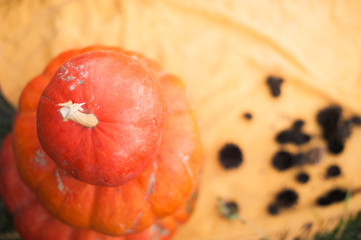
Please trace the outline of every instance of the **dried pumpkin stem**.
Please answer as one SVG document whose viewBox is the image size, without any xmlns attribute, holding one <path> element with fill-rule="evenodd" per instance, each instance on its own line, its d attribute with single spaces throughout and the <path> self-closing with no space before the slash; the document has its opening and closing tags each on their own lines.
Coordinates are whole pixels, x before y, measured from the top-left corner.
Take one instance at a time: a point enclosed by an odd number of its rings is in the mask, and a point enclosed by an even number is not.
<svg viewBox="0 0 361 240">
<path fill-rule="evenodd" d="M 70 100 L 69 102 L 63 103 L 58 104 L 58 106 L 63 106 L 59 110 L 61 117 L 62 115 L 62 120 L 65 121 L 71 120 L 85 127 L 90 128 L 97 126 L 97 125 L 99 121 L 98 120 L 94 114 L 85 113 L 83 112 L 84 110 L 81 106 L 85 104 L 86 103 L 74 103 Z"/>
</svg>

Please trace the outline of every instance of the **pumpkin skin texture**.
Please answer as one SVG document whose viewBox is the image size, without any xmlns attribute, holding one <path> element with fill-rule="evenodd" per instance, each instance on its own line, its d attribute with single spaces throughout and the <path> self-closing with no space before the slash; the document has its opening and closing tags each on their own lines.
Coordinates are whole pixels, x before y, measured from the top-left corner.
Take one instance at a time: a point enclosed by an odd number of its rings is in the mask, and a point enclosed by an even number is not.
<svg viewBox="0 0 361 240">
<path fill-rule="evenodd" d="M 103 233 L 113 235 L 121 235 L 139 232 L 147 228 L 158 219 L 171 215 L 183 205 L 197 185 L 199 172 L 202 162 L 201 146 L 198 128 L 193 112 L 189 104 L 184 85 L 180 80 L 166 72 L 152 61 L 139 54 L 124 51 L 120 49 L 101 47 L 97 46 L 80 50 L 69 51 L 60 55 L 52 61 L 42 74 L 34 78 L 26 87 L 20 99 L 18 112 L 14 122 L 13 137 L 14 151 L 19 172 L 24 182 L 36 195 L 42 205 L 52 214 L 64 222 L 76 227 L 87 228 Z M 84 53 L 100 50 L 113 51 L 129 56 L 138 61 L 146 71 L 150 72 L 159 81 L 165 104 L 160 143 L 153 160 L 138 177 L 119 186 L 113 187 L 107 187 L 86 183 L 72 177 L 70 173 L 59 167 L 43 149 L 38 139 L 36 114 L 38 103 L 35 99 L 39 100 L 45 87 L 55 73 L 66 61 Z M 78 126 L 69 120 L 66 124 Z M 83 131 L 91 131 L 94 129 L 84 128 Z"/>
<path fill-rule="evenodd" d="M 135 59 L 127 55 L 111 51 L 91 51 L 75 57 L 63 64 L 46 87 L 39 101 L 37 116 L 38 137 L 45 152 L 58 166 L 77 179 L 92 184 L 104 186 L 119 186 L 139 176 L 150 163 L 154 160 L 154 156 L 159 147 L 164 113 L 164 99 L 157 79 Z M 99 122 L 93 128 L 85 127 L 72 121 L 63 121 L 59 111 L 61 104 L 70 101 L 74 103 L 83 103 L 84 112 L 93 114 Z"/>
<path fill-rule="evenodd" d="M 56 240 L 145 240 L 153 239 L 164 240 L 169 239 L 180 224 L 187 220 L 194 203 L 194 199 L 189 199 L 186 205 L 170 216 L 160 220 L 155 223 L 149 228 L 139 233 L 122 236 L 118 237 L 105 235 L 91 230 L 75 228 L 63 223 L 51 215 L 44 209 L 36 198 L 36 195 L 25 186 L 21 179 L 16 166 L 11 141 L 11 133 L 4 140 L 0 152 L 0 194 L 6 207 L 14 217 L 14 224 L 20 235 L 25 240 L 49 239 Z"/>
</svg>

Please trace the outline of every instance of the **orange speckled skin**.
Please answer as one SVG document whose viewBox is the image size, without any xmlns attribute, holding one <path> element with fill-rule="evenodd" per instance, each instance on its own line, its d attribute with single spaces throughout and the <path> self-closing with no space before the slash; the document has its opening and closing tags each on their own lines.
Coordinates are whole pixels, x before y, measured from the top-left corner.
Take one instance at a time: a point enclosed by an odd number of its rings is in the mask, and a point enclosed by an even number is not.
<svg viewBox="0 0 361 240">
<path fill-rule="evenodd" d="M 115 48 L 92 47 L 87 49 L 69 51 L 62 54 L 53 60 L 41 75 L 34 78 L 26 87 L 22 94 L 19 104 L 19 110 L 14 121 L 13 138 L 14 151 L 17 165 L 21 176 L 26 185 L 36 194 L 41 204 L 50 212 L 63 221 L 73 226 L 92 229 L 106 234 L 119 235 L 140 232 L 148 227 L 157 220 L 173 213 L 183 205 L 194 189 L 198 182 L 198 176 L 202 161 L 201 146 L 198 128 L 191 108 L 190 108 L 183 83 L 175 77 L 163 71 L 160 67 L 150 60 L 136 53 L 128 52 Z M 162 138 L 153 162 L 136 178 L 116 187 L 106 187 L 89 184 L 78 180 L 62 169 L 45 153 L 38 139 L 36 126 L 37 124 L 36 113 L 39 99 L 48 82 L 65 61 L 80 54 L 97 50 L 112 50 L 130 56 L 138 61 L 146 71 L 150 72 L 158 79 L 165 102 L 165 111 L 162 130 Z"/>
<path fill-rule="evenodd" d="M 20 235 L 25 240 L 36 240 L 40 239 L 63 240 L 151 240 L 165 240 L 170 238 L 178 226 L 188 218 L 190 214 L 189 210 L 193 207 L 194 199 L 187 201 L 186 205 L 170 216 L 162 219 L 156 222 L 147 229 L 139 233 L 122 236 L 109 236 L 90 230 L 72 227 L 60 221 L 48 213 L 41 205 L 36 198 L 36 195 L 25 186 L 20 177 L 17 169 L 11 143 L 11 135 L 9 134 L 4 140 L 0 152 L 0 194 L 4 201 L 6 207 L 14 217 L 14 224 Z"/>
</svg>

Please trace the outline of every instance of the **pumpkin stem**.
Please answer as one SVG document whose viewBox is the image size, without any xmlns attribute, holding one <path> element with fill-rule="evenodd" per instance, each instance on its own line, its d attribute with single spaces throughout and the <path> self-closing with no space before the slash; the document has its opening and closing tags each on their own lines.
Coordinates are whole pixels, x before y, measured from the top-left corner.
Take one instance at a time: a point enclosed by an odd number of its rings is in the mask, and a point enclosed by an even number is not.
<svg viewBox="0 0 361 240">
<path fill-rule="evenodd" d="M 85 104 L 86 103 L 74 103 L 71 100 L 65 103 L 56 104 L 63 107 L 59 109 L 60 115 L 61 115 L 63 119 L 61 120 L 66 121 L 71 120 L 85 127 L 91 128 L 97 126 L 98 122 L 99 122 L 95 115 L 93 114 L 85 113 L 83 112 L 84 110 L 81 106 Z"/>
</svg>

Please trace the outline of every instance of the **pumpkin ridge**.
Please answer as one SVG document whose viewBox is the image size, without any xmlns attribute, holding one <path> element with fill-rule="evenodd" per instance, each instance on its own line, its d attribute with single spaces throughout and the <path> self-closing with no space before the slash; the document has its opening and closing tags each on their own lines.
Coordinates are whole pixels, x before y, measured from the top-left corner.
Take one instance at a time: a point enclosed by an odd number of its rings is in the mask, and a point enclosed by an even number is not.
<svg viewBox="0 0 361 240">
<path fill-rule="evenodd" d="M 44 223 L 45 221 L 45 228 L 46 226 L 47 225 L 51 226 L 48 228 L 51 229 L 52 223 L 54 221 L 57 221 L 55 220 L 54 220 L 54 216 L 45 209 L 43 209 L 49 213 L 50 214 L 46 215 L 46 219 L 43 220 Z M 40 234 L 39 239 L 41 239 L 40 235 L 42 231 L 38 231 L 39 236 Z M 67 233 L 68 235 L 70 231 L 68 231 Z M 44 227 L 44 225 L 41 226 Z"/>
<path fill-rule="evenodd" d="M 19 230 L 20 235 L 26 239 L 53 239 L 49 237 L 49 231 L 43 230 L 44 229 L 50 229 L 55 230 L 59 235 L 59 227 L 61 231 L 61 237 L 57 235 L 57 239 L 67 239 L 70 235 L 70 231 L 71 231 L 70 227 L 62 223 L 54 217 L 46 210 L 42 206 L 38 201 L 35 195 L 32 195 L 33 203 L 32 205 L 22 209 L 22 214 L 14 218 L 14 223 L 15 227 Z M 50 236 L 56 236 L 50 233 Z M 33 220 L 34 216 L 38 217 Z M 35 224 L 35 230 L 33 229 Z"/>
<path fill-rule="evenodd" d="M 180 196 L 188 196 L 191 190 L 191 189 L 186 193 L 182 192 L 185 190 L 177 188 L 172 183 L 173 179 L 174 181 L 175 176 L 166 175 L 166 178 L 162 172 L 166 170 L 164 169 L 167 164 L 164 162 L 169 162 L 169 160 L 165 159 L 162 155 L 158 155 L 157 161 L 158 161 L 158 168 L 156 172 L 155 177 L 157 180 L 157 175 L 161 175 L 162 177 L 154 184 L 161 182 L 162 185 L 172 189 L 172 195 L 173 195 L 172 199 L 179 199 L 179 195 Z M 170 205 L 164 205 L 167 204 L 163 202 L 161 206 L 155 202 L 153 201 L 156 200 L 151 197 L 154 195 L 149 195 L 149 202 L 151 203 L 152 207 L 152 211 L 162 218 L 165 217 L 171 213 L 169 212 L 174 212 L 181 204 L 179 203 L 174 205 L 174 201 L 170 202 L 167 203 Z M 184 182 L 192 181 L 192 179 L 188 175 L 189 180 L 184 180 Z M 157 190 L 157 186 L 155 184 L 154 189 Z M 186 171 L 184 166 L 183 172 L 187 172 Z M 155 195 L 156 199 L 160 197 Z M 166 195 L 170 194 L 171 193 L 167 192 Z M 158 192 L 160 191 L 162 190 L 158 190 Z M 178 197 L 174 197 L 174 196 L 178 196 Z M 160 195 L 164 195 L 164 192 L 163 194 Z"/>
<path fill-rule="evenodd" d="M 157 163 L 158 159 L 156 157 L 153 162 L 151 166 L 148 167 L 149 169 L 152 168 L 152 170 L 148 177 L 143 176 L 147 174 L 146 172 L 141 175 L 140 177 L 136 178 L 136 180 L 143 190 L 144 192 L 144 198 L 147 205 L 149 205 L 149 209 L 150 208 L 152 213 L 154 214 L 156 212 L 153 208 L 153 204 L 152 204 L 147 200 L 149 200 L 149 196 L 153 194 L 154 192 L 154 185 L 156 181 L 157 181 L 155 175 L 156 177 Z M 147 184 L 144 184 L 142 179 L 143 179 L 145 178 L 149 179 L 149 183 L 148 181 Z"/>
<path fill-rule="evenodd" d="M 158 166 L 157 164 L 158 158 L 155 158 L 152 165 L 147 168 L 142 175 L 137 178 L 136 179 L 143 190 L 144 192 L 144 198 L 146 202 L 149 206 L 153 215 L 158 211 L 154 208 L 154 206 L 149 200 L 150 197 L 153 193 L 154 195 L 154 186 L 157 180 L 156 177 L 157 170 Z M 149 169 L 153 169 L 151 171 L 151 173 L 148 173 Z M 147 180 L 143 180 L 146 179 L 148 179 Z M 149 181 L 146 181 L 148 180 L 149 178 Z"/>
<path fill-rule="evenodd" d="M 34 193 L 36 194 L 39 201 L 49 213 L 55 216 L 58 216 L 60 211 L 62 210 L 61 206 L 65 200 L 65 196 L 64 194 L 60 195 L 62 196 L 61 202 L 57 207 L 56 211 L 54 212 L 49 209 L 47 209 L 48 204 L 45 204 L 43 203 L 44 199 L 40 198 L 39 197 L 38 193 L 41 188 L 39 188 L 48 182 L 44 180 L 49 180 L 44 178 L 43 178 L 41 182 L 38 186 L 39 186 L 36 192 Z M 50 174 L 46 175 L 47 178 L 51 178 L 55 175 L 56 176 L 59 169 L 58 167 L 54 167 L 49 173 Z M 58 186 L 57 188 L 60 190 Z M 53 204 L 52 206 L 54 206 Z"/>
<path fill-rule="evenodd" d="M 161 216 L 159 213 L 160 212 L 157 208 L 156 204 L 153 204 L 153 203 L 150 199 L 151 194 L 148 194 L 148 199 L 147 199 L 151 208 L 151 210 L 152 212 L 157 214 L 159 220 L 160 219 L 167 217 L 169 214 L 170 216 L 170 214 L 162 212 Z"/>
<path fill-rule="evenodd" d="M 20 212 L 21 214 L 22 209 L 30 204 L 32 204 L 28 202 L 30 201 L 25 201 L 27 202 L 22 203 L 18 206 L 17 206 L 10 211 L 10 209 L 7 210 L 12 214 L 10 215 L 17 216 Z M 2 197 L 4 197 L 3 195 Z"/>
<path fill-rule="evenodd" d="M 200 146 L 201 139 L 199 134 L 195 134 L 195 135 L 191 137 L 196 139 L 196 141 L 193 141 L 196 143 L 193 148 L 192 154 L 188 158 L 192 161 L 187 161 L 187 164 L 189 164 L 190 169 L 193 169 L 192 165 L 198 166 L 202 164 L 203 159 L 201 151 L 201 144 Z M 189 116 L 192 121 L 193 128 L 197 130 L 195 131 L 199 131 L 199 127 L 193 112 L 189 113 Z M 196 176 L 200 170 L 196 171 L 195 172 Z"/>
<path fill-rule="evenodd" d="M 100 206 L 98 204 L 101 193 L 101 187 L 96 187 L 94 191 L 94 195 L 93 202 L 91 209 L 91 211 L 89 215 L 90 216 L 89 223 L 89 228 L 100 233 L 104 233 L 98 229 L 99 224 L 95 221 L 97 219 L 97 215 L 96 215 L 98 210 L 96 209 Z M 118 191 L 115 189 L 119 187 L 112 187 L 116 190 L 114 191 Z M 101 227 L 103 227 L 102 225 Z M 105 232 L 104 234 L 106 234 Z"/>
<path fill-rule="evenodd" d="M 91 204 L 91 208 L 88 221 L 88 227 L 95 230 L 96 227 L 93 221 L 96 217 L 96 208 L 98 207 L 97 204 L 95 204 L 99 195 L 100 187 L 95 187 L 93 191 L 93 204 Z"/>
<path fill-rule="evenodd" d="M 137 188 L 140 190 L 136 190 L 135 197 L 141 192 L 141 187 L 136 187 L 136 181 L 134 180 L 118 187 L 96 187 L 96 193 L 92 210 L 92 215 L 89 227 L 94 230 L 106 234 L 115 234 L 117 235 L 122 234 L 126 234 L 126 230 L 130 233 L 128 229 L 132 227 L 132 223 L 124 222 L 130 226 L 125 226 L 121 223 L 116 226 L 116 230 L 113 228 L 110 230 L 106 225 L 103 218 L 105 216 L 101 216 L 100 222 L 98 222 L 99 210 L 105 211 L 100 207 L 104 202 L 104 193 L 106 198 L 109 195 L 120 194 L 122 199 L 137 199 L 132 197 L 134 193 L 133 191 L 131 195 L 125 196 L 123 188 L 129 188 L 129 185 L 131 185 L 133 189 Z M 136 208 L 138 208 L 137 213 L 132 221 L 136 219 L 139 212 L 143 212 L 141 216 L 138 217 L 137 221 L 147 216 L 148 215 L 143 215 L 144 212 L 150 212 L 153 220 L 154 220 L 154 215 L 149 209 L 144 209 L 144 200 L 141 204 L 137 205 Z M 119 209 L 114 209 L 118 212 L 123 210 L 126 206 L 122 203 Z M 120 199 L 116 200 L 114 198 L 114 204 L 118 204 Z M 109 212 L 109 208 L 107 213 L 105 218 L 108 218 Z M 130 205 L 130 206 L 133 211 L 134 206 Z M 129 209 L 125 209 L 125 212 L 129 212 Z M 111 233 L 108 231 L 113 231 L 118 231 Z M 145 227 L 149 225 L 148 223 Z"/>
<path fill-rule="evenodd" d="M 189 178 L 191 182 L 194 183 L 194 174 L 193 176 L 192 171 L 188 164 L 189 163 L 185 163 L 184 158 L 186 157 L 182 152 L 181 156 L 182 154 L 181 158 L 182 156 L 182 160 L 181 162 L 183 166 L 185 171 L 188 175 Z M 163 156 L 159 156 L 160 159 L 165 162 L 167 161 Z M 173 154 L 176 153 L 174 150 L 168 152 L 173 152 Z M 193 185 L 195 184 L 191 184 Z"/>
<path fill-rule="evenodd" d="M 144 198 L 144 200 L 142 200 L 146 203 L 143 205 L 146 205 L 149 210 L 149 211 L 152 215 L 152 219 L 151 223 L 147 226 L 147 228 L 149 227 L 155 222 L 161 220 L 155 215 L 155 211 L 153 210 L 153 206 L 148 199 Z M 139 181 L 139 185 L 141 186 L 141 184 Z"/>
<path fill-rule="evenodd" d="M 53 171 L 55 172 L 58 168 L 55 163 L 54 167 L 53 165 L 52 167 L 47 174 L 46 174 L 38 181 L 36 186 L 32 186 L 31 190 L 37 195 L 39 192 L 40 194 L 40 186 L 45 183 L 43 182 L 48 178 L 53 175 Z"/>
<path fill-rule="evenodd" d="M 137 214 L 135 218 L 133 219 L 131 224 L 128 228 L 124 230 L 124 234 L 130 234 L 135 232 L 134 227 L 139 219 L 140 218 L 142 217 L 143 212 L 140 210 Z"/>
<path fill-rule="evenodd" d="M 145 198 L 141 201 L 143 201 L 143 204 L 141 204 L 141 208 L 138 212 L 135 219 L 132 220 L 132 225 L 125 230 L 124 232 L 125 234 L 138 232 L 143 230 L 151 226 L 155 221 L 156 217 L 153 211 L 152 206 L 149 201 Z M 138 225 L 136 224 L 143 216 L 144 218 L 143 213 L 147 213 L 147 212 L 151 214 L 150 216 L 152 220 L 147 222 L 151 222 L 140 228 L 134 228 Z M 139 177 L 134 180 L 135 182 L 139 187 L 139 189 L 143 190 L 144 192 L 144 187 L 142 183 L 139 181 Z"/>
<path fill-rule="evenodd" d="M 16 159 L 15 157 L 16 164 L 20 164 L 21 166 L 25 163 L 23 163 L 24 159 L 23 154 L 30 156 L 29 155 L 33 156 L 37 154 L 36 153 L 37 149 L 42 151 L 46 154 L 43 150 L 37 138 L 34 139 L 30 137 L 32 136 L 27 136 L 26 140 L 34 142 L 34 144 L 31 149 L 30 154 L 25 154 L 22 149 L 15 152 L 15 147 L 13 147 L 13 149 Z M 53 169 L 50 169 L 50 171 L 44 174 L 36 181 L 29 181 L 28 176 L 26 177 L 26 181 L 24 181 L 25 185 L 31 190 L 37 192 L 40 185 L 39 185 L 43 179 L 47 177 L 47 175 L 51 175 L 51 171 L 55 168 L 57 167 L 55 163 L 52 162 L 50 158 L 49 157 L 49 162 L 53 163 L 52 166 Z M 14 129 L 17 130 L 19 128 L 18 124 L 24 121 L 23 117 L 27 117 L 28 118 L 24 119 L 28 121 L 33 119 L 35 123 L 36 113 L 27 112 L 25 113 L 21 113 L 21 116 L 19 113 L 19 117 L 14 125 Z M 13 146 L 17 146 L 20 144 L 15 141 L 15 137 L 13 137 Z M 23 181 L 24 177 L 22 171 L 20 171 L 20 176 Z M 35 128 L 34 131 L 36 132 Z M 25 161 L 29 162 L 28 160 Z M 17 162 L 20 161 L 20 163 Z"/>
<path fill-rule="evenodd" d="M 190 112 L 190 113 L 194 111 L 193 107 L 190 105 L 188 93 L 186 90 L 184 83 L 178 78 L 172 74 L 168 73 L 162 75 L 159 79 L 160 84 L 163 92 L 165 93 L 164 95 L 167 103 L 169 102 L 173 103 L 173 104 L 167 107 L 167 112 L 172 113 L 176 113 L 182 110 L 185 110 L 186 112 Z"/>
<path fill-rule="evenodd" d="M 184 166 L 186 171 L 192 182 L 192 185 L 196 184 L 195 183 L 195 178 L 188 161 L 190 157 L 189 156 L 185 156 L 182 152 L 181 154 L 183 155 L 181 156 L 182 160 L 181 162 L 182 162 Z"/>
<path fill-rule="evenodd" d="M 201 150 L 201 146 L 200 144 L 201 140 L 199 134 L 195 134 L 194 135 L 194 131 L 199 131 L 199 127 L 197 123 L 194 115 L 191 110 L 191 112 L 187 113 L 188 112 L 180 113 L 182 112 L 169 114 L 170 118 L 170 122 L 166 124 L 173 124 L 172 120 L 173 122 L 181 120 L 184 124 L 181 126 L 187 126 L 184 121 L 188 121 L 186 122 L 190 124 L 186 129 L 176 129 L 175 131 L 171 132 L 171 136 L 177 136 L 180 132 L 184 132 L 191 131 L 193 134 L 191 135 L 187 134 L 188 138 L 192 139 L 195 144 L 193 145 L 191 149 L 184 149 L 190 151 L 190 155 L 188 156 L 182 156 L 182 162 L 184 162 L 184 157 L 188 158 L 187 162 L 187 166 L 191 171 L 187 172 L 192 173 L 192 170 L 195 170 L 200 167 L 196 167 L 201 164 L 203 160 Z M 171 154 L 176 154 L 177 151 L 174 151 L 172 148 L 171 151 L 167 151 L 173 153 Z M 180 154 L 185 154 L 181 152 L 180 152 Z M 186 117 L 186 119 L 181 118 Z M 194 178 L 196 176 L 193 176 L 193 180 Z M 194 164 L 195 168 L 193 166 Z M 167 148 L 169 147 L 168 145 Z M 195 172 L 197 175 L 196 171 Z"/>
<path fill-rule="evenodd" d="M 94 189 L 97 189 L 89 184 L 82 183 L 82 186 L 80 190 L 75 186 L 79 181 L 70 176 L 68 173 L 63 174 L 61 168 L 56 168 L 50 177 L 49 182 L 52 182 L 54 178 L 57 183 L 56 187 L 51 189 L 58 189 L 50 194 L 46 195 L 46 199 L 56 199 L 57 204 L 50 204 L 52 206 L 56 206 L 56 209 L 48 209 L 47 207 L 49 204 L 44 204 L 44 199 L 38 197 L 39 201 L 44 207 L 52 215 L 59 217 L 57 218 L 63 220 L 67 219 L 68 209 L 65 204 L 69 199 L 73 199 L 74 197 L 73 193 L 79 191 L 82 193 L 88 186 L 92 187 L 89 192 L 90 192 L 91 196 L 87 197 L 86 201 L 92 209 L 94 200 Z M 89 225 L 91 215 L 86 213 L 87 219 L 82 218 L 81 222 L 77 219 L 72 219 L 72 221 L 68 221 L 68 224 L 78 227 L 87 228 Z M 72 212 L 79 211 L 78 208 L 73 208 Z M 79 198 L 76 194 L 74 198 Z M 71 205 L 75 203 L 70 202 Z M 83 218 L 85 216 L 82 214 Z"/>
<path fill-rule="evenodd" d="M 146 185 L 145 194 L 145 198 L 148 199 L 149 199 L 149 195 L 153 194 L 154 192 L 154 186 L 157 180 L 156 177 L 157 162 L 156 158 L 153 163 L 153 169 L 149 177 L 149 182 L 147 187 Z"/>
<path fill-rule="evenodd" d="M 19 207 L 19 212 L 17 214 L 13 213 L 14 219 L 15 217 L 14 225 L 16 226 L 18 225 L 16 220 L 19 216 L 20 217 L 24 210 L 28 209 L 33 207 L 34 204 L 36 204 L 37 200 L 35 196 L 29 202 L 29 204 L 23 205 Z M 42 226 L 38 225 L 35 225 L 35 228 L 37 235 L 42 231 L 40 230 Z M 33 227 L 32 225 L 33 229 L 34 229 L 34 224 Z M 49 219 L 49 217 L 46 218 Z M 34 236 L 37 237 L 39 236 Z"/>
</svg>

